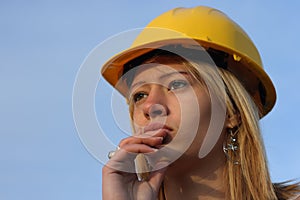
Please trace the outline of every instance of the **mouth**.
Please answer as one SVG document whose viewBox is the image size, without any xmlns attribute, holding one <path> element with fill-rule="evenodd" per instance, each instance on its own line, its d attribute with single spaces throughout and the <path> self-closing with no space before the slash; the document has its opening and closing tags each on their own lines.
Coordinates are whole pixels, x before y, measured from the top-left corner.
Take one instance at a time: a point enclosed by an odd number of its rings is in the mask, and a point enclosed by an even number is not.
<svg viewBox="0 0 300 200">
<path fill-rule="evenodd" d="M 165 135 L 163 136 L 164 138 L 162 142 L 162 145 L 165 145 L 171 142 L 172 138 L 171 132 L 174 130 L 168 126 L 164 124 L 158 123 L 152 123 L 144 127 L 144 134 L 146 134 L 152 136 L 156 135 L 154 136 Z"/>
</svg>

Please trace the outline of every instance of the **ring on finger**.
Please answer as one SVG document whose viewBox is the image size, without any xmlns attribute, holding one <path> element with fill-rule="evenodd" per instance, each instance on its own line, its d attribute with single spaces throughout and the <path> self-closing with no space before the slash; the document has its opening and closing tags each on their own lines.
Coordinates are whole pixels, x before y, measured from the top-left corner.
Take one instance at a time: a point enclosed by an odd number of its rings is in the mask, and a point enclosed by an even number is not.
<svg viewBox="0 0 300 200">
<path fill-rule="evenodd" d="M 108 155 L 109 160 L 110 159 L 115 155 L 116 151 L 117 151 L 121 148 L 118 146 L 117 146 L 116 150 L 109 151 L 107 157 Z"/>
</svg>

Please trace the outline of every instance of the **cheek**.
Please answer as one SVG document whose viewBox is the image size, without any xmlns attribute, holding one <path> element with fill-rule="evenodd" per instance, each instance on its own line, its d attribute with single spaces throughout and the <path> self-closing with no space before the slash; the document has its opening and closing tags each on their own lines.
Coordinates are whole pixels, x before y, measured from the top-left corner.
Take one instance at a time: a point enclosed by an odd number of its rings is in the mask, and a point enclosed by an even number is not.
<svg viewBox="0 0 300 200">
<path fill-rule="evenodd" d="M 211 102 L 209 96 L 205 95 L 204 95 L 200 97 L 198 102 L 199 102 L 200 119 L 201 120 L 206 121 L 206 122 L 210 120 L 211 116 Z"/>
<path fill-rule="evenodd" d="M 194 126 L 199 119 L 199 104 L 195 94 L 193 93 L 187 93 L 189 94 L 182 95 L 178 95 L 177 98 L 177 104 L 176 108 L 177 116 L 176 116 L 179 123 L 177 123 L 181 126 L 181 130 L 185 130 L 189 131 L 190 128 Z"/>
<path fill-rule="evenodd" d="M 199 101 L 199 106 L 200 118 L 199 118 L 197 135 L 196 135 L 194 143 L 197 150 L 198 151 L 203 144 L 204 140 L 204 139 L 208 134 L 208 129 L 210 125 L 211 119 L 211 102 L 210 97 L 206 94 L 205 94 L 198 97 Z"/>
<path fill-rule="evenodd" d="M 141 109 L 135 108 L 133 108 L 132 111 L 132 120 L 135 124 L 142 125 L 142 122 L 144 118 L 144 116 L 143 118 L 144 114 Z"/>
<path fill-rule="evenodd" d="M 167 108 L 169 112 L 170 115 L 173 116 L 174 119 L 176 119 L 180 120 L 181 118 L 181 114 L 182 108 L 185 104 L 187 102 L 184 102 L 180 101 L 175 95 L 170 99 L 169 99 Z"/>
<path fill-rule="evenodd" d="M 131 122 L 131 126 L 133 130 L 133 135 L 137 134 L 138 133 L 139 133 L 141 127 L 145 126 L 144 117 L 142 116 L 144 116 L 143 112 L 139 109 L 136 108 L 132 106 L 133 107 L 130 107 Z"/>
<path fill-rule="evenodd" d="M 210 122 L 211 114 L 211 104 L 210 99 L 206 92 L 194 90 L 196 95 L 187 95 L 179 98 L 180 100 L 180 108 L 181 106 L 180 113 L 180 120 L 181 118 L 180 124 L 181 125 L 183 130 L 201 132 L 201 135 L 205 134 L 205 130 L 206 130 Z"/>
<path fill-rule="evenodd" d="M 209 127 L 211 119 L 211 103 L 210 96 L 205 92 L 201 92 L 203 93 L 198 93 L 198 100 L 200 116 L 199 119 L 199 125 L 198 136 L 199 134 L 202 138 L 203 137 L 206 135 L 208 127 Z"/>
</svg>

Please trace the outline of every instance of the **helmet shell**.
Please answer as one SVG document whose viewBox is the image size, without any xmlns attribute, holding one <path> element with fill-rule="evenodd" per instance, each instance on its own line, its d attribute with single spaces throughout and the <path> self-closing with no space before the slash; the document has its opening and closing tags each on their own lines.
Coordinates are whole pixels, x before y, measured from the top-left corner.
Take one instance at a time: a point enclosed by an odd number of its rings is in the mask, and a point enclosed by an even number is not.
<svg viewBox="0 0 300 200">
<path fill-rule="evenodd" d="M 116 55 L 106 62 L 102 68 L 101 73 L 108 82 L 123 94 L 126 94 L 127 86 L 121 85 L 117 87 L 117 83 L 122 75 L 124 69 L 124 65 L 130 61 L 154 49 L 162 47 L 171 44 L 181 44 L 188 48 L 193 48 L 196 43 L 206 49 L 213 49 L 228 54 L 228 70 L 232 72 L 242 83 L 252 97 L 261 112 L 261 117 L 267 114 L 274 106 L 276 99 L 276 94 L 274 86 L 271 80 L 264 70 L 262 62 L 258 51 L 253 42 L 243 29 L 236 23 L 221 11 L 213 8 L 202 6 L 191 8 L 176 8 L 162 14 L 150 22 L 137 37 L 130 48 Z"/>
</svg>

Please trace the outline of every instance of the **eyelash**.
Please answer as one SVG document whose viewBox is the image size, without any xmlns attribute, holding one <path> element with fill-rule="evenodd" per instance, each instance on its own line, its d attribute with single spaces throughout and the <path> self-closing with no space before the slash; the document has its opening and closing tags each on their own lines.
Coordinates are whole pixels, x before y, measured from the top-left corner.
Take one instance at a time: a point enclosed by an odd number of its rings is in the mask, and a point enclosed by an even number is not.
<svg viewBox="0 0 300 200">
<path fill-rule="evenodd" d="M 173 82 L 172 80 L 168 86 L 168 89 L 171 90 L 179 89 L 184 87 L 188 85 L 188 82 L 185 80 L 174 80 Z M 175 84 L 180 84 L 182 84 L 178 86 L 178 85 L 174 88 Z"/>
<path fill-rule="evenodd" d="M 183 88 L 187 86 L 188 85 L 188 81 L 184 80 L 173 80 L 175 81 L 171 81 L 168 86 L 168 91 L 171 91 Z M 148 96 L 147 92 L 141 91 L 134 93 L 131 98 L 132 99 L 134 103 L 138 103 L 137 102 L 142 100 L 142 99 L 147 97 Z"/>
<path fill-rule="evenodd" d="M 131 99 L 132 99 L 134 103 L 138 102 L 139 101 L 143 98 L 146 98 L 147 94 L 146 92 L 138 92 L 134 94 Z"/>
</svg>

